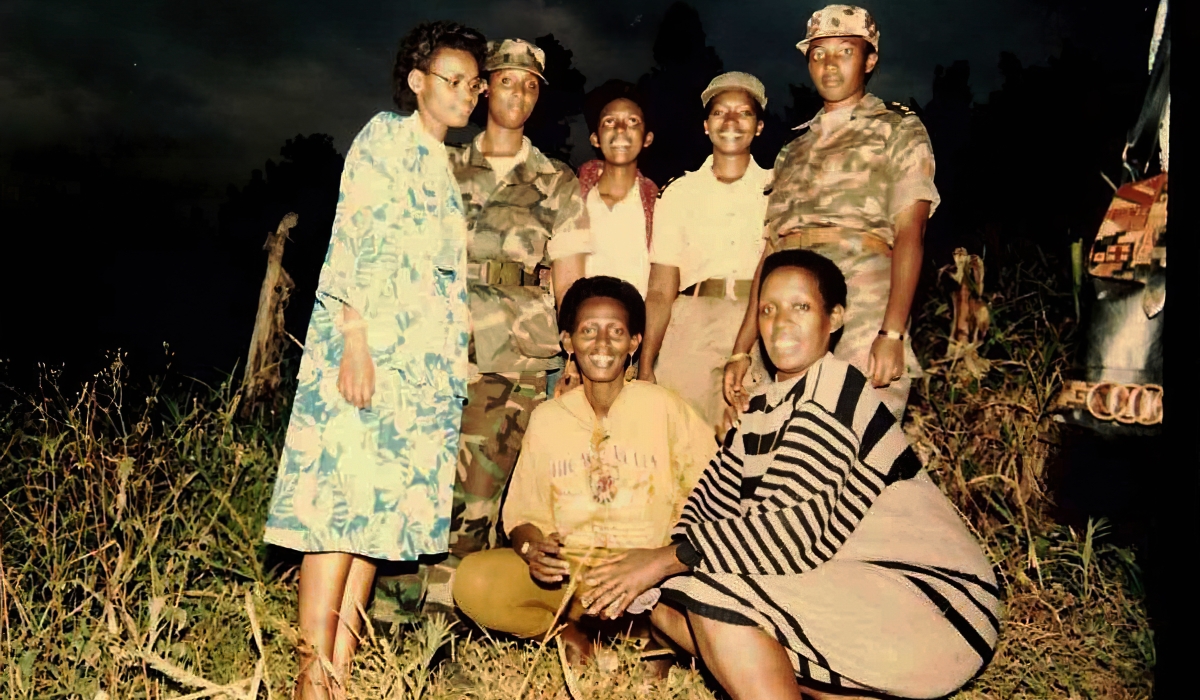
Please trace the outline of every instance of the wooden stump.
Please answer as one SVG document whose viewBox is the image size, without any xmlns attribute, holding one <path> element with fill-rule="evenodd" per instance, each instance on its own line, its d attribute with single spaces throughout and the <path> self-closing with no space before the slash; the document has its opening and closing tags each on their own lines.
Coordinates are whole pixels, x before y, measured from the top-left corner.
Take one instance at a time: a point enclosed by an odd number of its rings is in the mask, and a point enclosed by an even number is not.
<svg viewBox="0 0 1200 700">
<path fill-rule="evenodd" d="M 268 236 L 264 249 L 268 251 L 267 269 L 261 288 L 255 324 L 248 353 L 242 387 L 243 412 L 247 412 L 256 403 L 265 397 L 272 396 L 281 383 L 279 365 L 285 332 L 284 327 L 284 308 L 294 284 L 282 265 L 284 246 L 289 232 L 299 221 L 296 213 L 288 213 L 281 220 L 276 231 Z"/>
</svg>

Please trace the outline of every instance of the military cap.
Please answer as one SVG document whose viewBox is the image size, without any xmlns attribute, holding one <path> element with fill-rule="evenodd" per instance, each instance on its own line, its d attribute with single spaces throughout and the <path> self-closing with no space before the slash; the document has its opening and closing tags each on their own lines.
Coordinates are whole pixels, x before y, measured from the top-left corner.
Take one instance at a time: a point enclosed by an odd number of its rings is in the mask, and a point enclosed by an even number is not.
<svg viewBox="0 0 1200 700">
<path fill-rule="evenodd" d="M 833 4 L 813 13 L 807 24 L 806 37 L 795 46 L 806 55 L 811 42 L 819 38 L 855 36 L 863 38 L 873 46 L 875 50 L 879 51 L 879 32 L 875 22 L 868 11 L 860 7 L 849 5 Z"/>
<path fill-rule="evenodd" d="M 710 100 L 719 93 L 732 89 L 743 90 L 752 96 L 764 110 L 767 103 L 764 86 L 759 79 L 747 73 L 734 71 L 719 75 L 713 79 L 702 93 L 701 97 L 703 105 L 707 106 Z"/>
<path fill-rule="evenodd" d="M 521 39 L 507 39 L 500 41 L 489 41 L 484 69 L 489 72 L 510 68 L 524 70 L 533 74 L 540 78 L 543 82 L 547 82 L 544 75 L 545 67 L 545 54 L 543 50 L 535 45 Z"/>
</svg>

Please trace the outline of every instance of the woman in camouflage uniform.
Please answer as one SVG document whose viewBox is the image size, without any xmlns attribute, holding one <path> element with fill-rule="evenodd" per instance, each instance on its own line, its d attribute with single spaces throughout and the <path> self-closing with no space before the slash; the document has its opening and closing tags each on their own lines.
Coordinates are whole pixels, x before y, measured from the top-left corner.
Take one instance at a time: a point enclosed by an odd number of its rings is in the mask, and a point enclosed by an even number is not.
<svg viewBox="0 0 1200 700">
<path fill-rule="evenodd" d="M 865 91 L 865 84 L 878 59 L 879 32 L 871 16 L 862 8 L 833 4 L 813 14 L 805 38 L 797 46 L 807 57 L 809 72 L 825 106 L 811 121 L 800 126 L 809 130 L 786 146 L 775 161 L 774 185 L 767 204 L 764 256 L 781 249 L 808 248 L 834 260 L 845 275 L 849 289 L 845 329 L 835 348 L 834 355 L 858 367 L 881 393 L 881 398 L 896 417 L 902 417 L 912 379 L 921 373 L 907 334 L 911 306 L 922 264 L 924 226 L 940 200 L 933 182 L 934 160 L 929 137 L 919 118 L 905 106 L 884 102 Z M 742 408 L 748 398 L 741 381 L 750 362 L 746 355 L 757 339 L 755 312 L 757 300 L 752 296 L 725 375 L 725 395 L 730 404 Z"/>
</svg>

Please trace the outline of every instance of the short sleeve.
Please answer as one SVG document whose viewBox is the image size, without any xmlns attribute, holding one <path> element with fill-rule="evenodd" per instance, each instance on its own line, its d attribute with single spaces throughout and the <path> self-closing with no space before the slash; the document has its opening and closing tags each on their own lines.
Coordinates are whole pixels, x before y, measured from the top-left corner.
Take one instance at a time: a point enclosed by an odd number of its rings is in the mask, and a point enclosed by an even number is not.
<svg viewBox="0 0 1200 700">
<path fill-rule="evenodd" d="M 888 145 L 888 159 L 890 171 L 890 192 L 888 210 L 888 218 L 893 222 L 898 214 L 918 201 L 925 200 L 930 202 L 930 216 L 935 211 L 941 200 L 934 183 L 935 161 L 929 136 L 921 121 L 916 116 L 904 116 Z"/>
<path fill-rule="evenodd" d="M 559 174 L 549 205 L 556 212 L 551 235 L 546 247 L 546 256 L 551 261 L 579 254 L 593 253 L 593 244 L 587 210 L 578 179 L 568 170 L 563 169 Z"/>
<path fill-rule="evenodd" d="M 508 536 L 517 527 L 523 524 L 532 524 L 545 534 L 553 533 L 555 520 L 551 501 L 550 484 L 546 470 L 550 467 L 544 457 L 545 451 L 539 448 L 542 434 L 545 430 L 545 422 L 536 411 L 531 415 L 527 431 L 522 441 L 522 449 L 510 481 L 508 493 L 503 507 L 502 522 L 504 531 Z"/>
<path fill-rule="evenodd" d="M 668 187 L 656 205 L 653 220 L 653 233 L 649 250 L 649 263 L 673 266 L 682 269 L 684 265 L 684 217 L 686 206 L 684 190 L 686 186 L 678 182 L 674 187 Z"/>
</svg>

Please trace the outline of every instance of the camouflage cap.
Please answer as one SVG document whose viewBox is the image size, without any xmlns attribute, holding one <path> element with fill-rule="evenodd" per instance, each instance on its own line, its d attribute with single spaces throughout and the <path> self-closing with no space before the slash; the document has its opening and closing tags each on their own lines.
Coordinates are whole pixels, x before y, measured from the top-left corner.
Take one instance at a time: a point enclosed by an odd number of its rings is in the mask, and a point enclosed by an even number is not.
<svg viewBox="0 0 1200 700">
<path fill-rule="evenodd" d="M 863 38 L 873 46 L 875 50 L 879 51 L 879 32 L 876 24 L 869 12 L 861 7 L 849 5 L 833 4 L 815 12 L 808 21 L 805 38 L 795 46 L 807 56 L 807 50 L 812 41 L 826 37 L 836 37 L 855 36 Z"/>
<path fill-rule="evenodd" d="M 701 95 L 702 104 L 706 106 L 713 97 L 722 92 L 735 89 L 744 90 L 754 98 L 762 108 L 766 109 L 767 99 L 765 93 L 765 88 L 761 81 L 754 76 L 747 73 L 734 71 L 719 75 L 712 80 Z"/>
<path fill-rule="evenodd" d="M 509 68 L 524 70 L 541 78 L 543 82 L 547 82 L 544 75 L 545 65 L 545 54 L 543 50 L 535 45 L 521 39 L 506 39 L 501 41 L 489 41 L 484 69 L 489 72 Z"/>
</svg>

